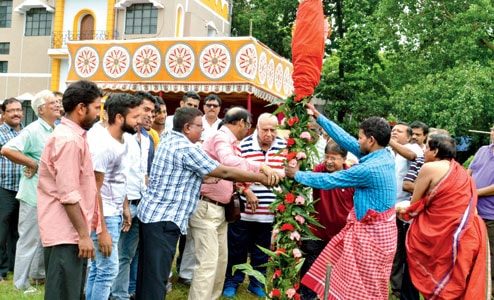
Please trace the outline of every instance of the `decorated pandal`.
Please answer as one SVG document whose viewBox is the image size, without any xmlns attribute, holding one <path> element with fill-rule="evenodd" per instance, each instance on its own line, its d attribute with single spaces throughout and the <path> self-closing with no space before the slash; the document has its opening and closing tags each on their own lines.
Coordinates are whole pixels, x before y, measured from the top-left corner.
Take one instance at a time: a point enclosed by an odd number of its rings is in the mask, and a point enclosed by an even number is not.
<svg viewBox="0 0 494 300">
<path fill-rule="evenodd" d="M 144 91 L 161 94 L 178 101 L 183 92 L 194 91 L 203 94 L 218 93 L 226 103 L 247 106 L 262 106 L 276 99 L 284 99 L 293 93 L 292 64 L 252 37 L 228 37 L 226 38 L 167 38 L 103 41 L 76 41 L 68 43 L 71 66 L 68 73 L 67 83 L 85 79 L 93 81 L 106 91 Z"/>
</svg>

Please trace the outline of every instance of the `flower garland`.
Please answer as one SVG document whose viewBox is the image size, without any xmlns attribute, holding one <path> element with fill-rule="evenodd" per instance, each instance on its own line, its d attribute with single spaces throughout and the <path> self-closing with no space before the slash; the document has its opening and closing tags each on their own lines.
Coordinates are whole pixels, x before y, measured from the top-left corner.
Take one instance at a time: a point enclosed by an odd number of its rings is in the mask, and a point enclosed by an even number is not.
<svg viewBox="0 0 494 300">
<path fill-rule="evenodd" d="M 271 205 L 270 209 L 275 215 L 273 230 L 273 238 L 272 251 L 262 250 L 270 256 L 268 264 L 268 275 L 266 288 L 270 299 L 300 299 L 299 289 L 300 277 L 299 273 L 304 260 L 300 247 L 303 239 L 316 239 L 309 226 L 321 226 L 314 218 L 315 211 L 312 196 L 312 189 L 299 184 L 293 179 L 286 177 L 275 190 L 276 199 Z M 287 141 L 287 148 L 283 151 L 288 165 L 295 165 L 300 164 L 300 171 L 311 171 L 312 162 L 317 156 L 317 151 L 314 144 L 320 136 L 310 127 L 311 117 L 307 112 L 305 105 L 309 100 L 305 98 L 297 102 L 293 98 L 289 98 L 280 106 L 276 112 L 282 112 L 285 116 L 285 122 L 280 127 L 290 131 Z"/>
<path fill-rule="evenodd" d="M 255 278 L 264 284 L 269 299 L 277 299 L 281 300 L 290 299 L 300 300 L 299 288 L 300 284 L 300 270 L 304 261 L 303 253 L 300 248 L 302 240 L 318 239 L 311 231 L 310 226 L 321 226 L 314 217 L 315 211 L 312 196 L 312 189 L 299 184 L 293 179 L 285 177 L 273 191 L 277 199 L 270 205 L 270 209 L 275 215 L 271 250 L 259 247 L 269 258 L 266 276 L 255 270 L 247 263 L 233 266 L 233 271 L 240 270 L 246 274 Z M 306 98 L 296 101 L 292 98 L 287 99 L 274 113 L 284 113 L 285 120 L 280 129 L 289 130 L 289 135 L 287 139 L 287 147 L 282 153 L 286 158 L 286 165 L 300 164 L 300 171 L 311 171 L 312 161 L 317 158 L 316 142 L 319 137 L 315 131 L 310 128 L 311 117 L 304 106 L 310 101 Z"/>
</svg>

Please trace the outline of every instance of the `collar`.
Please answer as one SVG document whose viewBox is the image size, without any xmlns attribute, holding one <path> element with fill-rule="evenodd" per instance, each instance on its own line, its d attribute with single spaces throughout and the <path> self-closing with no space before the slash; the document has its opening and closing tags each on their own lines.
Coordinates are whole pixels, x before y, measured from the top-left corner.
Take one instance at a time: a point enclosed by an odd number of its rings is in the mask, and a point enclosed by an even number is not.
<svg viewBox="0 0 494 300">
<path fill-rule="evenodd" d="M 149 137 L 149 134 L 147 130 L 142 127 L 140 128 L 140 132 L 143 136 L 148 137 Z"/>
<path fill-rule="evenodd" d="M 218 130 L 219 131 L 225 133 L 230 143 L 235 144 L 237 144 L 239 142 L 236 137 L 230 129 L 225 125 Z"/>
<path fill-rule="evenodd" d="M 17 131 L 6 123 L 4 123 L 0 126 L 6 129 L 7 131 L 12 132 L 20 132 L 23 128 L 22 122 L 20 125 L 20 129 L 21 130 Z"/>
<path fill-rule="evenodd" d="M 54 128 L 47 123 L 44 119 L 40 118 L 38 118 L 38 120 L 42 127 L 47 131 L 53 131 Z"/>
<path fill-rule="evenodd" d="M 384 148 L 377 150 L 359 158 L 360 163 L 362 163 L 366 161 L 375 157 L 382 156 L 386 154 L 391 155 L 392 155 L 392 150 L 391 150 L 387 148 Z"/>
<path fill-rule="evenodd" d="M 62 117 L 61 122 L 63 124 L 67 126 L 79 135 L 83 137 L 85 137 L 87 133 L 87 131 L 80 126 L 80 125 L 65 117 Z"/>
</svg>

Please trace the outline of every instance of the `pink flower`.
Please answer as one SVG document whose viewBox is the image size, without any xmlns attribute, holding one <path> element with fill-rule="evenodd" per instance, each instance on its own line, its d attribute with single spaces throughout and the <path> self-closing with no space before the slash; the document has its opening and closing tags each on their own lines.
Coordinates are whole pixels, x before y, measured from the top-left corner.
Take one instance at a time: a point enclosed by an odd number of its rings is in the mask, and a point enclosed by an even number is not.
<svg viewBox="0 0 494 300">
<path fill-rule="evenodd" d="M 293 240 L 299 241 L 301 236 L 300 235 L 297 231 L 294 231 L 290 233 L 290 239 Z"/>
<path fill-rule="evenodd" d="M 293 288 L 291 288 L 287 290 L 286 293 L 287 297 L 290 299 L 292 299 L 295 294 L 296 294 L 296 290 Z"/>
<path fill-rule="evenodd" d="M 305 202 L 305 198 L 301 196 L 297 196 L 295 200 L 295 203 L 301 205 L 303 205 Z"/>
<path fill-rule="evenodd" d="M 297 165 L 298 164 L 296 159 L 293 159 L 289 161 L 288 165 L 291 167 L 296 167 Z"/>
<path fill-rule="evenodd" d="M 304 217 L 300 215 L 297 215 L 294 217 L 296 221 L 300 224 L 304 224 L 305 223 L 305 219 Z"/>
<path fill-rule="evenodd" d="M 297 159 L 299 160 L 307 158 L 306 154 L 303 152 L 298 152 L 296 156 Z"/>
<path fill-rule="evenodd" d="M 295 250 L 294 248 L 292 252 L 294 257 L 294 258 L 298 258 L 302 257 L 302 255 L 301 251 L 297 248 L 295 248 Z"/>
<path fill-rule="evenodd" d="M 311 136 L 309 132 L 305 131 L 300 134 L 300 138 L 305 139 L 308 141 L 310 141 L 312 137 Z"/>
</svg>

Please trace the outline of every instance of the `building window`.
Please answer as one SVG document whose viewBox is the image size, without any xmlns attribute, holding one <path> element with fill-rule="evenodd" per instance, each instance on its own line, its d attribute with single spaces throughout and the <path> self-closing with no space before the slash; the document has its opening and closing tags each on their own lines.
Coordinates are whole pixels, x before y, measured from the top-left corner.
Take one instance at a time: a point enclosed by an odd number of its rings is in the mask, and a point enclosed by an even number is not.
<svg viewBox="0 0 494 300">
<path fill-rule="evenodd" d="M 155 34 L 157 31 L 157 20 L 158 10 L 151 4 L 133 4 L 126 9 L 126 13 L 125 34 Z"/>
<path fill-rule="evenodd" d="M 0 61 L 0 73 L 7 73 L 8 71 L 8 62 L 6 61 Z"/>
<path fill-rule="evenodd" d="M 52 13 L 48 12 L 45 8 L 33 8 L 26 12 L 26 21 L 25 36 L 47 36 L 51 35 Z"/>
<path fill-rule="evenodd" d="M 0 43 L 0 54 L 6 54 L 8 55 L 10 51 L 10 43 L 6 42 L 2 42 L 4 43 Z"/>
<path fill-rule="evenodd" d="M 0 28 L 8 28 L 11 26 L 12 6 L 12 0 L 0 0 Z"/>
</svg>

